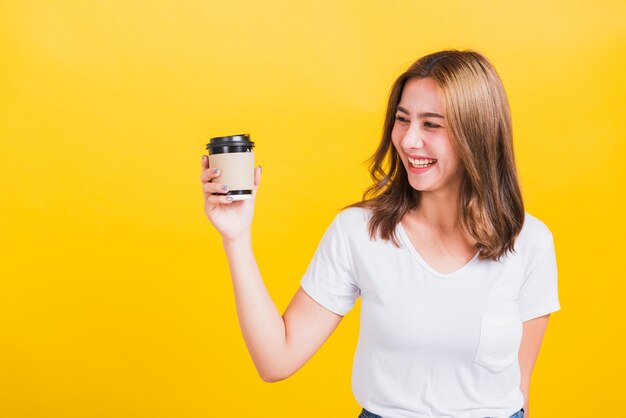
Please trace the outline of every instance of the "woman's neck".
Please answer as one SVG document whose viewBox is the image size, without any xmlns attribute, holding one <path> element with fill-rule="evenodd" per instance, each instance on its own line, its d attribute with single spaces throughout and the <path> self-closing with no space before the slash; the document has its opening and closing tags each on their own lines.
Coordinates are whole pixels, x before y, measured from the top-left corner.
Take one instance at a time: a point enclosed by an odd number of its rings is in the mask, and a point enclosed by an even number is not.
<svg viewBox="0 0 626 418">
<path fill-rule="evenodd" d="M 424 223 L 444 234 L 459 233 L 461 228 L 459 220 L 458 205 L 458 193 L 447 193 L 443 192 L 421 192 L 419 203 L 417 208 L 412 211 L 410 215 L 415 219 Z"/>
</svg>

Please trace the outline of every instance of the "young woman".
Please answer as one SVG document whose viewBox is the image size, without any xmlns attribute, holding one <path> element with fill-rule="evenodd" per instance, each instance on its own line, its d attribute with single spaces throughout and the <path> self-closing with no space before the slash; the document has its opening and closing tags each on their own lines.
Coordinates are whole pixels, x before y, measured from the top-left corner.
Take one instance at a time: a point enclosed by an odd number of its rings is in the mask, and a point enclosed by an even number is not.
<svg viewBox="0 0 626 418">
<path fill-rule="evenodd" d="M 367 190 L 362 201 L 349 206 L 335 217 L 322 239 L 290 305 L 281 316 L 265 288 L 252 251 L 250 233 L 254 200 L 233 202 L 212 193 L 224 192 L 217 173 L 208 167 L 206 156 L 202 160 L 205 213 L 222 237 L 233 280 L 239 320 L 248 349 L 262 379 L 269 382 L 285 379 L 302 367 L 321 346 L 353 306 L 358 296 L 362 297 L 360 334 L 354 361 L 353 390 L 363 418 L 490 417 L 528 417 L 529 382 L 550 314 L 559 309 L 556 263 L 552 234 L 540 220 L 524 212 L 514 161 L 509 108 L 503 86 L 491 63 L 475 51 L 443 51 L 420 58 L 392 86 L 382 140 L 371 160 L 372 186 Z M 261 167 L 256 167 L 254 197 L 260 182 Z"/>
</svg>

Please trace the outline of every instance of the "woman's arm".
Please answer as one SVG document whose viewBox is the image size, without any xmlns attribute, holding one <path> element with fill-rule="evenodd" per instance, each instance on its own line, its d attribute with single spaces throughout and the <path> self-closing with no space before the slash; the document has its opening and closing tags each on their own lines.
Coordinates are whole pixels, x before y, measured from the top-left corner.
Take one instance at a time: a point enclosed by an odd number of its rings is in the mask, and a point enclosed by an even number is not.
<svg viewBox="0 0 626 418">
<path fill-rule="evenodd" d="M 523 334 L 518 355 L 521 375 L 521 390 L 525 398 L 524 407 L 525 413 L 523 418 L 529 418 L 529 388 L 532 371 L 539 353 L 542 342 L 548 322 L 549 314 L 523 322 Z"/>
<path fill-rule="evenodd" d="M 257 192 L 261 177 L 261 167 L 256 167 L 254 175 L 253 199 L 241 201 L 234 201 L 218 194 L 229 190 L 226 186 L 214 180 L 220 176 L 219 170 L 209 168 L 208 158 L 203 156 L 201 181 L 203 190 L 204 208 L 206 216 L 220 234 L 227 257 L 232 278 L 239 322 L 247 346 L 257 370 L 264 381 L 272 382 L 284 379 L 294 373 L 306 363 L 336 328 L 343 317 L 324 308 L 307 295 L 303 290 L 299 289 L 282 317 L 279 313 L 264 284 L 253 253 L 251 242 L 251 226 Z"/>
<path fill-rule="evenodd" d="M 263 282 L 254 256 L 249 238 L 223 242 L 231 272 L 239 321 L 243 336 L 255 366 L 262 379 L 267 382 L 274 382 L 285 379 L 301 368 L 313 355 L 339 325 L 342 317 L 324 308 L 299 288 L 282 317 L 279 313 Z"/>
</svg>

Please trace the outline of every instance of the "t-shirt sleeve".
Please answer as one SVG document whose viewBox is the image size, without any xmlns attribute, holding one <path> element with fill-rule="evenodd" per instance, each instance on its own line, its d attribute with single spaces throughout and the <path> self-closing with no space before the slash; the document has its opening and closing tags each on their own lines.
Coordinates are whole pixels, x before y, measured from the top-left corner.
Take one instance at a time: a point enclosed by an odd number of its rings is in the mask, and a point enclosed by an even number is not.
<svg viewBox="0 0 626 418">
<path fill-rule="evenodd" d="M 559 310 L 560 306 L 558 295 L 558 279 L 556 257 L 552 236 L 550 233 L 547 247 L 530 267 L 525 275 L 521 288 L 519 301 L 520 313 L 522 322 Z"/>
<path fill-rule="evenodd" d="M 355 277 L 351 253 L 336 217 L 325 232 L 303 277 L 300 284 L 304 291 L 318 303 L 327 309 L 342 316 L 348 313 L 352 308 L 360 293 Z"/>
</svg>

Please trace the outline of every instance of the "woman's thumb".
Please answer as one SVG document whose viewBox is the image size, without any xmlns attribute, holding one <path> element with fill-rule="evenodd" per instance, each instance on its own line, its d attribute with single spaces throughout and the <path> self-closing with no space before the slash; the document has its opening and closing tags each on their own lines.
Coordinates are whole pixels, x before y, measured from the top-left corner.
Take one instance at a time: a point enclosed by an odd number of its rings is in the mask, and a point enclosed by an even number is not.
<svg viewBox="0 0 626 418">
<path fill-rule="evenodd" d="M 261 179 L 262 168 L 263 167 L 259 166 L 255 168 L 254 175 L 254 187 L 253 192 L 256 196 L 256 191 L 260 183 Z"/>
</svg>

